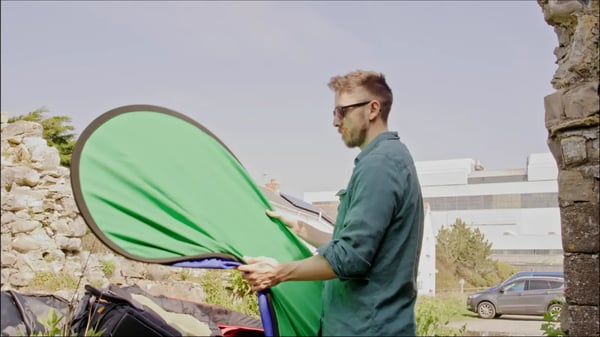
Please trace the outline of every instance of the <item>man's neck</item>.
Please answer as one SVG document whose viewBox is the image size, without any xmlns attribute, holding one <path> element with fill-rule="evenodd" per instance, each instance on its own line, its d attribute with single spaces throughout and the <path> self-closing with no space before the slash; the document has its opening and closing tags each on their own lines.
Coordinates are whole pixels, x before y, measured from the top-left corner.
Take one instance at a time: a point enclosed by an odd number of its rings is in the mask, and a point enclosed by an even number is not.
<svg viewBox="0 0 600 337">
<path fill-rule="evenodd" d="M 377 123 L 372 124 L 369 129 L 367 133 L 367 136 L 365 141 L 360 147 L 361 152 L 372 140 L 382 133 L 387 132 L 388 132 L 388 130 L 387 125 L 386 125 L 382 123 Z"/>
</svg>

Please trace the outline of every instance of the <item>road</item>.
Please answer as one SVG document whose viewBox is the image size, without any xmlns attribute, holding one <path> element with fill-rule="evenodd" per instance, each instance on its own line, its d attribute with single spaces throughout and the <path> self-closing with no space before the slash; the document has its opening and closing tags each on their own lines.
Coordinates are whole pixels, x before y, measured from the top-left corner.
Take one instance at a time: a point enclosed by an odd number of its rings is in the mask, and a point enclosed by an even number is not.
<svg viewBox="0 0 600 337">
<path fill-rule="evenodd" d="M 544 321 L 542 316 L 504 315 L 496 319 L 483 319 L 476 317 L 472 317 L 466 316 L 459 320 L 450 322 L 448 326 L 455 328 L 459 328 L 466 324 L 466 335 L 487 336 L 542 336 L 543 332 L 541 328 Z"/>
</svg>

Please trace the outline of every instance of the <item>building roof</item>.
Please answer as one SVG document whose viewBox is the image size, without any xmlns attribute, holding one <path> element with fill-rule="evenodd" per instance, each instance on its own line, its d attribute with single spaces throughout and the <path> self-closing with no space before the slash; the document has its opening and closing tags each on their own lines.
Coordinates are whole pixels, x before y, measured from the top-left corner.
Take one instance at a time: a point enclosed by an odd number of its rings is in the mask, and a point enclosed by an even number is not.
<svg viewBox="0 0 600 337">
<path fill-rule="evenodd" d="M 331 217 L 330 213 L 325 213 L 322 208 L 303 201 L 290 195 L 280 193 L 278 190 L 275 190 L 271 187 L 259 186 L 262 194 L 268 199 L 272 206 L 277 208 L 294 209 L 294 211 L 309 217 L 314 217 L 322 219 L 332 226 L 335 224 L 335 217 Z M 336 207 L 336 214 L 337 216 L 337 204 Z"/>
</svg>

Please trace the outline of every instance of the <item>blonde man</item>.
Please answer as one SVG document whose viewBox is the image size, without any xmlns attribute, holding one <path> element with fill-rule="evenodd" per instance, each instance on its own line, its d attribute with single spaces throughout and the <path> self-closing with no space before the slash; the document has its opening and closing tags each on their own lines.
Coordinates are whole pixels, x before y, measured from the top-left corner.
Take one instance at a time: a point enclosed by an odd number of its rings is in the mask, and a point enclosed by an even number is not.
<svg viewBox="0 0 600 337">
<path fill-rule="evenodd" d="M 397 132 L 388 131 L 387 122 L 394 97 L 382 73 L 358 70 L 342 76 L 334 76 L 328 84 L 335 93 L 335 107 L 333 111 L 333 123 L 347 147 L 359 147 L 361 151 L 355 159 L 355 166 L 347 188 L 339 193 L 340 204 L 333 234 L 321 232 L 303 222 L 286 219 L 276 213 L 267 211 L 267 215 L 278 218 L 300 237 L 318 248 L 314 256 L 302 260 L 282 263 L 266 257 L 246 257 L 247 264 L 238 267 L 255 291 L 259 291 L 289 280 L 324 280 L 322 313 L 319 331 L 322 336 L 414 336 L 416 332 L 414 309 L 417 293 L 416 280 L 423 228 L 423 207 L 421 191 L 411 154 L 399 138 Z"/>
</svg>

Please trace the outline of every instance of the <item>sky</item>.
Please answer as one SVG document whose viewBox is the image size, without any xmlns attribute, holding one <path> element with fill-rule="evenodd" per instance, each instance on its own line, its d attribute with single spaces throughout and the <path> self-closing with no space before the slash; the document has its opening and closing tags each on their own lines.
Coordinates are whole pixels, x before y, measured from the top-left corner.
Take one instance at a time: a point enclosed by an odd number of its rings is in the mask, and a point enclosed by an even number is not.
<svg viewBox="0 0 600 337">
<path fill-rule="evenodd" d="M 554 92 L 550 82 L 557 68 L 553 50 L 558 44 L 553 28 L 544 21 L 542 10 L 535 0 L 513 1 L 263 1 L 129 1 L 1 1 L 1 110 L 15 117 L 45 106 L 45 116 L 69 115 L 78 135 L 98 116 L 122 105 L 145 104 L 163 106 L 188 116 L 212 131 L 235 155 L 258 185 L 276 178 L 282 192 L 302 198 L 304 192 L 333 191 L 345 187 L 360 149 L 348 149 L 332 124 L 333 92 L 326 86 L 331 77 L 358 69 L 373 70 L 384 73 L 395 98 L 387 126 L 408 146 L 415 161 L 471 158 L 480 161 L 487 170 L 525 168 L 528 154 L 547 152 L 543 97 Z"/>
</svg>

